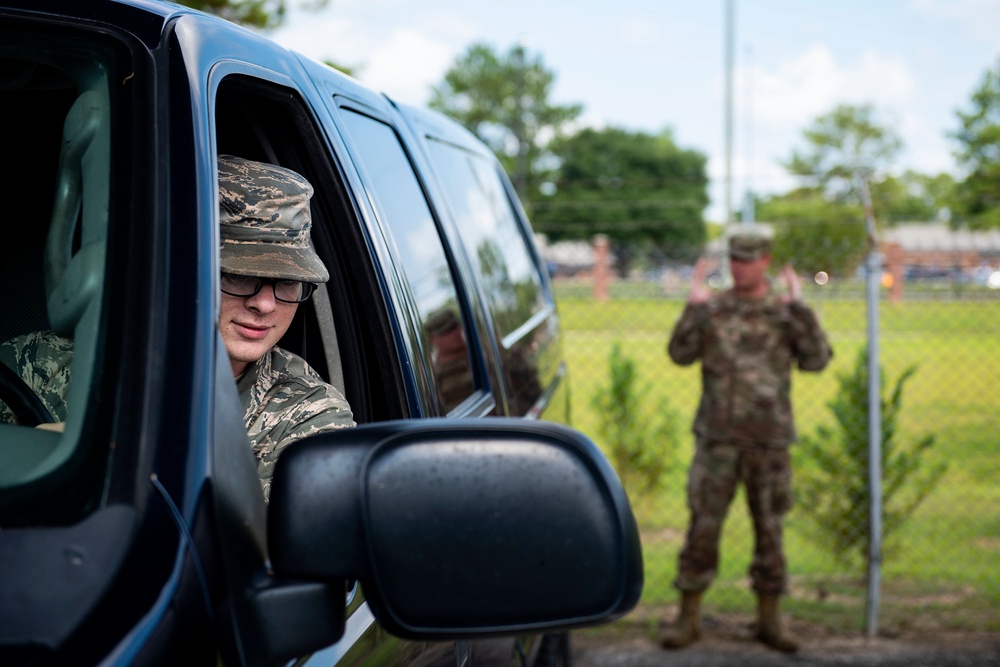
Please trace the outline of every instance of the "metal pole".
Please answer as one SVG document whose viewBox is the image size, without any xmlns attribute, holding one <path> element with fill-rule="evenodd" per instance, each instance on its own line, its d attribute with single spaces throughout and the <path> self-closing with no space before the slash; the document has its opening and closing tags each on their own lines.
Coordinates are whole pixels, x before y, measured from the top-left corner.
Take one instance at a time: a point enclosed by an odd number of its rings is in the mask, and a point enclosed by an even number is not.
<svg viewBox="0 0 1000 667">
<path fill-rule="evenodd" d="M 745 162 L 747 171 L 746 182 L 746 190 L 742 214 L 742 224 L 753 224 L 755 220 L 754 184 L 753 179 L 754 174 L 752 134 L 753 127 L 752 100 L 752 86 L 751 49 L 747 46 L 745 62 L 746 81 L 745 90 L 745 105 L 744 112 L 746 121 L 745 130 L 746 137 L 744 141 L 745 151 Z"/>
<path fill-rule="evenodd" d="M 871 639 L 877 635 L 882 551 L 882 532 L 881 403 L 879 340 L 879 304 L 882 261 L 878 246 L 873 212 L 867 179 L 859 174 L 860 189 L 866 216 L 869 250 L 866 267 L 867 287 L 868 386 L 869 484 L 870 512 L 868 567 L 868 589 L 866 607 L 866 636 Z"/>
<path fill-rule="evenodd" d="M 514 129 L 518 146 L 517 150 L 515 174 L 515 188 L 522 202 L 528 202 L 528 145 L 524 120 L 525 74 L 526 59 L 525 55 L 525 41 L 522 36 L 514 50 L 514 58 L 516 94 L 515 106 Z"/>
<path fill-rule="evenodd" d="M 726 80 L 725 125 L 725 158 L 726 162 L 725 187 L 725 225 L 729 225 L 733 222 L 732 203 L 732 164 L 733 116 L 733 90 L 734 46 L 734 0 L 726 0 L 726 28 L 725 51 Z"/>
</svg>

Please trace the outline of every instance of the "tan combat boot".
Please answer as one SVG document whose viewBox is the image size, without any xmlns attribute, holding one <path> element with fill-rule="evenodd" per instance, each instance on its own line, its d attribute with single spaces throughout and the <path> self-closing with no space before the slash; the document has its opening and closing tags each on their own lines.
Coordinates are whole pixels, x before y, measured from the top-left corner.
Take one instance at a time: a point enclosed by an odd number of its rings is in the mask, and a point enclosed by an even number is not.
<svg viewBox="0 0 1000 667">
<path fill-rule="evenodd" d="M 665 630 L 660 639 L 661 646 L 668 649 L 675 649 L 687 646 L 699 639 L 701 634 L 700 604 L 703 592 L 683 592 L 680 610 L 677 620 L 673 625 Z"/>
<path fill-rule="evenodd" d="M 758 620 L 757 639 L 772 648 L 784 652 L 796 652 L 799 647 L 797 640 L 782 630 L 781 626 L 779 606 L 779 596 L 774 594 L 758 594 Z"/>
</svg>

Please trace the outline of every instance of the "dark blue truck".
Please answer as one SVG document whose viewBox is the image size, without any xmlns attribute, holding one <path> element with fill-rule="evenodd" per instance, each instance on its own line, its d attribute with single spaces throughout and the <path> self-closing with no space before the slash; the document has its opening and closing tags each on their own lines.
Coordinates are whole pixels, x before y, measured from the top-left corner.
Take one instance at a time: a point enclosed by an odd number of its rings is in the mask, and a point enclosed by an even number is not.
<svg viewBox="0 0 1000 667">
<path fill-rule="evenodd" d="M 16 372 L 0 372 L 0 397 L 16 418 L 0 426 L 0 665 L 272 665 L 568 665 L 567 630 L 620 617 L 636 604 L 642 588 L 641 546 L 628 499 L 608 463 L 591 441 L 569 427 L 568 384 L 553 293 L 522 209 L 496 158 L 472 135 L 440 114 L 407 107 L 245 29 L 176 5 L 145 0 L 1 0 L 0 10 L 0 127 L 6 164 L 0 186 L 5 207 L 0 263 L 7 300 L 0 341 L 48 328 L 74 341 L 67 417 L 54 425 Z M 223 153 L 278 164 L 302 173 L 315 187 L 313 240 L 332 277 L 303 307 L 280 345 L 301 356 L 347 396 L 359 427 L 313 437 L 291 445 L 278 462 L 268 505 L 258 483 L 229 362 L 218 329 L 220 286 L 216 158 Z"/>
</svg>

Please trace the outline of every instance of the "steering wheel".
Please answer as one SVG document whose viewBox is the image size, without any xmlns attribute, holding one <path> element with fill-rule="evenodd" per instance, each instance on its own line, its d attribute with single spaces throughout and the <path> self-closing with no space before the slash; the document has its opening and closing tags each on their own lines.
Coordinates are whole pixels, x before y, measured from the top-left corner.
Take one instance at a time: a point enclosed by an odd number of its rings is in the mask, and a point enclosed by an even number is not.
<svg viewBox="0 0 1000 667">
<path fill-rule="evenodd" d="M 12 412 L 18 424 L 29 426 L 36 426 L 42 423 L 51 423 L 56 421 L 49 410 L 26 382 L 14 371 L 5 364 L 0 362 L 0 399 Z"/>
</svg>

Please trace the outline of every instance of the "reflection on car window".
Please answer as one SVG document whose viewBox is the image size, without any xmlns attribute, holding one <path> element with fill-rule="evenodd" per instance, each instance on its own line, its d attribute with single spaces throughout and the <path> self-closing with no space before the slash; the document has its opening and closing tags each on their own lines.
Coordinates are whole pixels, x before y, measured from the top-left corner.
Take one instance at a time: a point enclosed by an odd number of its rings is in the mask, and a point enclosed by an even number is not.
<svg viewBox="0 0 1000 667">
<path fill-rule="evenodd" d="M 494 165 L 477 155 L 440 141 L 430 141 L 436 164 L 442 171 L 442 183 L 447 190 L 462 241 L 480 276 L 495 324 L 502 339 L 516 332 L 545 306 L 541 285 L 509 198 Z"/>
<path fill-rule="evenodd" d="M 392 128 L 368 116 L 345 110 L 345 123 L 356 145 L 369 179 L 373 204 L 389 229 L 401 258 L 406 279 L 417 307 L 423 341 L 427 350 L 442 411 L 447 413 L 474 393 L 475 386 L 464 323 L 455 285 L 439 232 L 408 158 Z"/>
</svg>

